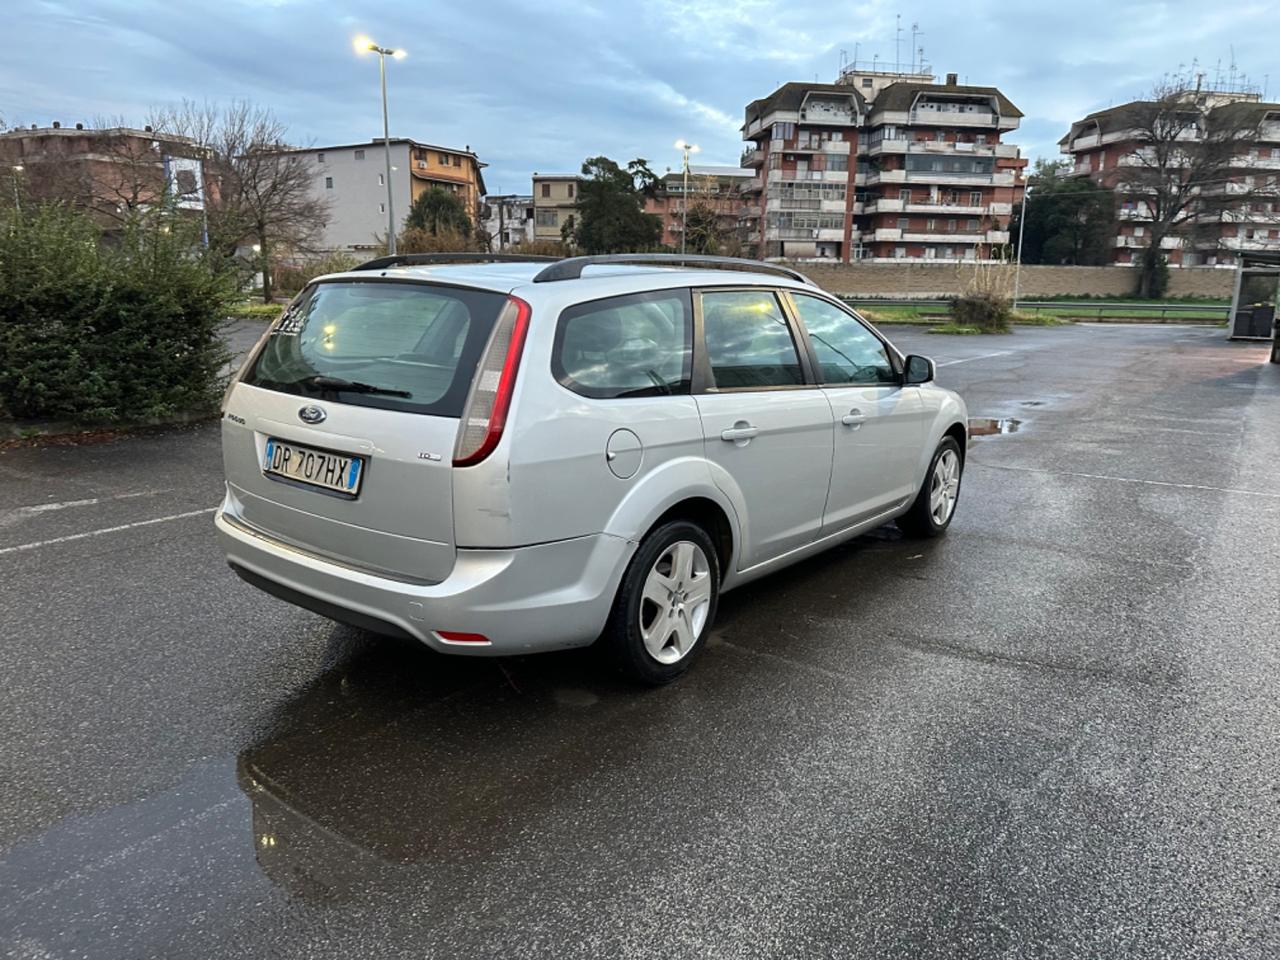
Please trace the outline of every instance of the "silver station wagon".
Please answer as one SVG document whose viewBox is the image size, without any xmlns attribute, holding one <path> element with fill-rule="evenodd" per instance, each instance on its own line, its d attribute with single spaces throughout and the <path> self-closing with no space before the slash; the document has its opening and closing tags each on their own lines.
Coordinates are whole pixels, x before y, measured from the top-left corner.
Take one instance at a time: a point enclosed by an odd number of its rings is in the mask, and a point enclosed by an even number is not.
<svg viewBox="0 0 1280 960">
<path fill-rule="evenodd" d="M 958 497 L 966 449 L 966 410 L 959 396 L 935 385 L 932 361 L 902 354 L 856 314 L 791 269 L 760 262 L 676 255 L 623 255 L 552 260 L 480 255 L 412 255 L 379 259 L 311 282 L 264 336 L 228 389 L 221 421 L 227 493 L 215 520 L 229 563 L 244 580 L 280 598 L 348 624 L 419 641 L 440 652 L 470 655 L 520 654 L 603 643 L 622 670 L 641 681 L 663 683 L 686 669 L 705 644 L 722 593 L 892 520 L 909 536 L 935 536 L 947 530 Z"/>
</svg>

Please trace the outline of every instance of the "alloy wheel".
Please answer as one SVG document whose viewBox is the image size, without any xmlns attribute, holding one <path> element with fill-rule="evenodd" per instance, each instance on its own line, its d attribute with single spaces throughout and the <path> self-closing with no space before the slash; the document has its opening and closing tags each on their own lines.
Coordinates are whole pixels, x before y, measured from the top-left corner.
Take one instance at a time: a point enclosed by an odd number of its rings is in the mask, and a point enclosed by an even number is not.
<svg viewBox="0 0 1280 960">
<path fill-rule="evenodd" d="M 658 557 L 645 580 L 639 607 L 639 631 L 646 650 L 653 659 L 664 664 L 674 663 L 685 657 L 694 646 L 706 625 L 712 599 L 712 574 L 706 555 L 697 544 L 682 540 L 669 545 Z"/>
<path fill-rule="evenodd" d="M 939 526 L 945 525 L 953 512 L 958 495 L 960 480 L 960 459 L 954 450 L 947 449 L 942 452 L 935 465 L 930 486 L 930 513 L 935 524 Z"/>
</svg>

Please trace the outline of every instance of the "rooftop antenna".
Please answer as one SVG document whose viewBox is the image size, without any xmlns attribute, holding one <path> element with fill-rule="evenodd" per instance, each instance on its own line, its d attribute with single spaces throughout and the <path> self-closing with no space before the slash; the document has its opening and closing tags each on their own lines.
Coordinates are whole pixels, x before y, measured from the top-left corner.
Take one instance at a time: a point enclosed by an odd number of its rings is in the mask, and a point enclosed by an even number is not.
<svg viewBox="0 0 1280 960">
<path fill-rule="evenodd" d="M 895 17 L 896 24 L 895 29 L 895 71 L 901 72 L 900 45 L 902 35 L 901 18 L 901 14 L 896 14 Z"/>
<path fill-rule="evenodd" d="M 916 54 L 917 40 L 919 32 L 918 22 L 913 21 L 911 26 L 912 40 L 912 47 L 911 51 L 913 59 L 911 66 L 911 72 L 916 73 L 916 63 L 915 58 Z"/>
</svg>

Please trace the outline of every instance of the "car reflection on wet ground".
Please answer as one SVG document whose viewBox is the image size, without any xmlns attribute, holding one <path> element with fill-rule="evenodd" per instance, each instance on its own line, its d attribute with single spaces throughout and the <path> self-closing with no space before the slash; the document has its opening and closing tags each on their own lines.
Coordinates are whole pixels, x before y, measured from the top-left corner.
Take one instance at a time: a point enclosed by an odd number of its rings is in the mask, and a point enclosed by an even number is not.
<svg viewBox="0 0 1280 960">
<path fill-rule="evenodd" d="M 241 586 L 223 565 L 207 521 L 221 481 L 213 425 L 93 445 L 0 452 L 0 599 L 7 613 L 1 654 L 0 941 L 13 957 L 902 956 L 1266 957 L 1279 953 L 1280 830 L 1274 785 L 1280 778 L 1280 665 L 1274 647 L 1280 561 L 1280 375 L 1259 349 L 1226 344 L 1217 329 L 1083 328 L 1026 331 L 987 342 L 892 330 L 900 346 L 936 356 L 941 383 L 962 390 L 976 423 L 956 523 L 946 539 L 920 543 L 887 528 L 727 596 L 705 657 L 677 685 L 642 691 L 612 678 L 590 650 L 500 661 L 446 658 L 326 622 Z"/>
</svg>

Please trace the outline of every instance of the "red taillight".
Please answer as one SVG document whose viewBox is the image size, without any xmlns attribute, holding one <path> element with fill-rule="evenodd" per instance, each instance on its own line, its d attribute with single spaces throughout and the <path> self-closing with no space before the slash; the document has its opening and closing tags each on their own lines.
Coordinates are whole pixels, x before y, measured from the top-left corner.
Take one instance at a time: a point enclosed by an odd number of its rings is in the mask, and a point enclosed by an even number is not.
<svg viewBox="0 0 1280 960">
<path fill-rule="evenodd" d="M 491 642 L 486 636 L 479 634 L 462 632 L 437 630 L 436 634 L 439 638 L 447 642 L 454 643 L 469 643 L 488 644 Z"/>
<path fill-rule="evenodd" d="M 460 467 L 478 464 L 491 453 L 501 439 L 505 425 L 531 313 L 529 304 L 515 297 L 509 297 L 501 313 L 476 372 L 464 410 L 453 459 L 454 466 Z"/>
</svg>

